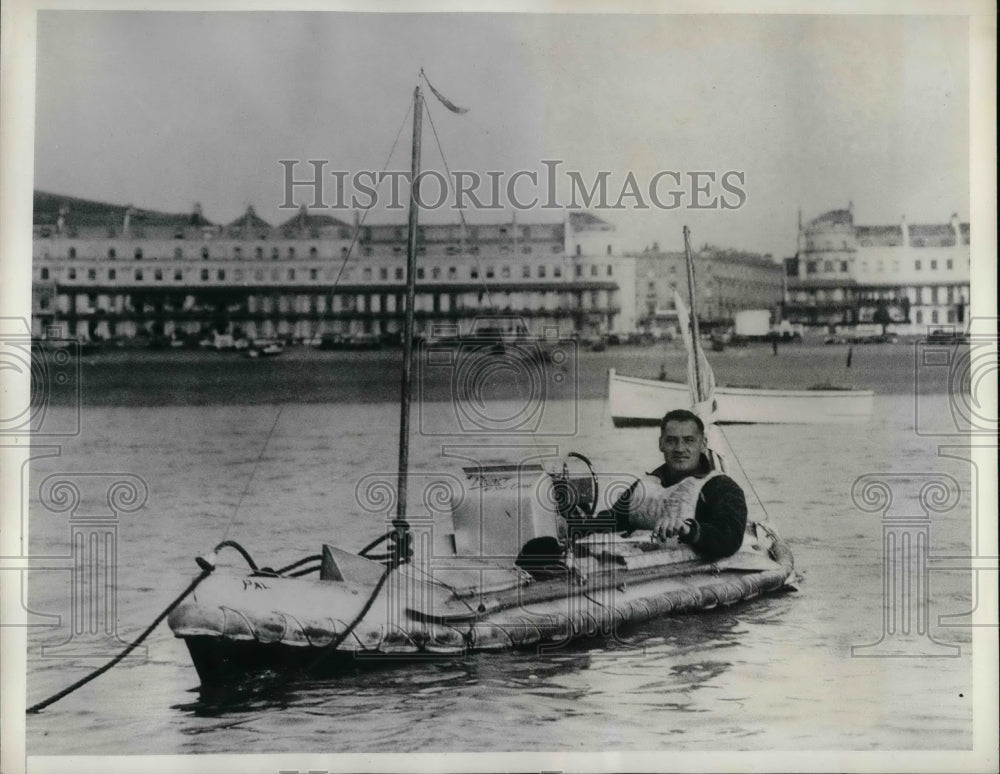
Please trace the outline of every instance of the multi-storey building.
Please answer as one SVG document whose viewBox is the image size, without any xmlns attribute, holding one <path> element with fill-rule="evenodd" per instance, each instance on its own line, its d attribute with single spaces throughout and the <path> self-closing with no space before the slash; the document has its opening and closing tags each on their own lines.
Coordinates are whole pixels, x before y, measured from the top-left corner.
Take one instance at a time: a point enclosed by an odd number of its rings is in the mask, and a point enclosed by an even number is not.
<svg viewBox="0 0 1000 774">
<path fill-rule="evenodd" d="M 749 309 L 773 310 L 781 303 L 783 288 L 783 268 L 771 256 L 732 250 L 724 250 L 706 245 L 692 255 L 695 272 L 696 304 L 699 320 L 708 326 L 731 324 L 737 311 Z M 661 252 L 655 245 L 652 250 L 636 255 L 636 305 L 639 327 L 648 330 L 655 326 L 655 321 L 673 309 L 673 293 L 676 289 L 688 304 L 686 264 L 684 252 Z"/>
<path fill-rule="evenodd" d="M 925 333 L 929 325 L 951 324 L 961 326 L 966 322 L 970 293 L 970 226 L 953 215 L 947 223 L 926 225 L 905 223 L 883 226 L 855 226 L 851 206 L 822 214 L 799 229 L 797 256 L 785 260 L 787 279 L 785 316 L 793 322 L 827 325 L 869 323 L 883 323 L 900 333 Z"/>
<path fill-rule="evenodd" d="M 209 329 L 239 331 L 252 338 L 287 337 L 309 339 L 328 333 L 395 334 L 401 330 L 405 287 L 406 225 L 365 225 L 302 209 L 285 223 L 272 227 L 249 208 L 243 216 L 222 227 L 207 220 L 197 206 L 191 214 L 172 215 L 36 192 L 35 198 L 33 276 L 33 325 L 36 335 L 56 324 L 64 335 L 88 338 L 197 335 Z M 419 226 L 415 311 L 417 332 L 428 333 L 438 324 L 457 325 L 463 334 L 483 315 L 525 320 L 530 332 L 589 335 L 635 329 L 635 259 L 621 254 L 613 226 L 586 212 L 571 212 L 562 222 L 427 225 Z"/>
</svg>

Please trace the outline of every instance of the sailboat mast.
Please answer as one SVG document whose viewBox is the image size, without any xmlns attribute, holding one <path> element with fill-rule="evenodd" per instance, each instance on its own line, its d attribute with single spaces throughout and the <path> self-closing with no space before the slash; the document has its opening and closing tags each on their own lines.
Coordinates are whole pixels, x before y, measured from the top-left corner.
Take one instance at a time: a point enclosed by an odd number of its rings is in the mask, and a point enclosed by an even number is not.
<svg viewBox="0 0 1000 774">
<path fill-rule="evenodd" d="M 404 313 L 403 348 L 404 352 L 401 393 L 401 404 L 396 517 L 392 525 L 398 530 L 405 531 L 409 527 L 406 520 L 410 409 L 412 386 L 412 364 L 418 221 L 419 204 L 418 191 L 420 164 L 423 100 L 420 86 L 414 89 L 412 149 L 411 154 L 411 177 L 408 226 L 406 286 Z"/>
<path fill-rule="evenodd" d="M 695 404 L 703 399 L 702 379 L 697 354 L 697 347 L 700 340 L 695 289 L 695 281 L 693 261 L 690 246 L 690 232 L 686 224 L 683 228 L 683 233 L 689 297 L 690 321 L 692 336 L 695 343 L 693 361 L 693 367 L 695 379 Z"/>
</svg>

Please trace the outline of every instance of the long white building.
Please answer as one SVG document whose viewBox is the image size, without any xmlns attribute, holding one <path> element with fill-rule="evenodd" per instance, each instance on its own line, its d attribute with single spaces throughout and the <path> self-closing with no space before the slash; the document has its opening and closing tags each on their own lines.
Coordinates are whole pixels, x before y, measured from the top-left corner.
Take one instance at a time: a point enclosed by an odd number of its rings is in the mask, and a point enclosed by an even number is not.
<svg viewBox="0 0 1000 774">
<path fill-rule="evenodd" d="M 271 226 L 250 210 L 226 226 L 211 223 L 197 207 L 189 214 L 168 214 L 36 192 L 33 255 L 33 330 L 37 336 L 55 327 L 64 335 L 89 339 L 120 337 L 200 335 L 209 329 L 239 331 L 252 338 L 286 337 L 308 339 L 328 333 L 393 335 L 401 330 L 406 254 L 406 224 L 359 225 L 302 209 L 282 225 Z M 532 334 L 588 335 L 635 330 L 635 258 L 621 254 L 614 226 L 588 213 L 571 211 L 562 221 L 539 224 L 516 223 L 424 225 L 419 228 L 416 312 L 417 332 L 429 334 L 436 325 L 458 326 L 464 334 L 483 316 L 524 319 Z"/>
</svg>

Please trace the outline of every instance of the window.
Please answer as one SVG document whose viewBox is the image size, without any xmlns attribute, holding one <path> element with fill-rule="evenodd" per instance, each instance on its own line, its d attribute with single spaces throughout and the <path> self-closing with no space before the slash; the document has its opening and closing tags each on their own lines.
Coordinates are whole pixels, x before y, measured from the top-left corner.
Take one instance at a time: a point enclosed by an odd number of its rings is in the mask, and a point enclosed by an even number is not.
<svg viewBox="0 0 1000 774">
<path fill-rule="evenodd" d="M 423 267 L 418 267 L 417 270 L 417 279 L 420 280 L 424 279 L 425 273 L 425 271 Z"/>
<path fill-rule="evenodd" d="M 220 269 L 217 272 L 217 279 L 221 281 L 225 280 L 226 276 L 225 271 L 226 270 Z"/>
<path fill-rule="evenodd" d="M 946 269 L 950 270 L 953 269 L 953 260 L 951 259 L 947 259 L 946 262 Z"/>
<path fill-rule="evenodd" d="M 134 273 L 134 277 L 136 281 L 143 281 L 143 270 L 141 269 L 136 269 Z"/>
<path fill-rule="evenodd" d="M 312 267 L 309 271 L 310 276 L 310 280 L 317 280 L 318 278 L 318 269 Z"/>
<path fill-rule="evenodd" d="M 77 275 L 76 270 L 75 268 L 70 268 L 68 271 L 68 279 L 71 280 L 76 280 Z"/>
<path fill-rule="evenodd" d="M 806 264 L 806 270 L 807 274 L 812 274 L 816 273 L 817 269 L 817 261 L 808 261 Z"/>
<path fill-rule="evenodd" d="M 241 246 L 234 246 L 233 251 L 234 258 L 238 260 L 242 258 L 242 250 Z"/>
<path fill-rule="evenodd" d="M 206 269 L 202 269 L 200 275 L 202 281 L 207 281 L 209 278 L 209 271 Z"/>
<path fill-rule="evenodd" d="M 563 249 L 562 246 L 557 244 L 552 246 L 552 251 L 555 255 L 556 254 L 562 253 Z"/>
<path fill-rule="evenodd" d="M 533 251 L 532 246 L 528 245 L 526 245 L 522 247 L 522 253 L 528 255 L 526 254 L 531 254 Z"/>
<path fill-rule="evenodd" d="M 263 248 L 259 246 L 255 248 L 255 257 L 258 261 L 263 259 Z"/>
<path fill-rule="evenodd" d="M 522 278 L 528 279 L 531 275 L 531 269 L 529 265 L 524 265 L 522 268 Z"/>
<path fill-rule="evenodd" d="M 938 310 L 934 309 L 931 313 L 931 324 L 937 324 L 939 321 L 939 317 Z"/>
<path fill-rule="evenodd" d="M 577 264 L 575 267 L 575 275 L 577 278 L 581 278 L 583 273 L 583 269 L 582 265 Z"/>
<path fill-rule="evenodd" d="M 539 265 L 537 272 L 539 278 L 546 278 L 546 265 Z"/>
<path fill-rule="evenodd" d="M 210 256 L 209 249 L 206 247 L 202 247 L 201 250 L 201 256 L 203 260 L 208 260 Z"/>
<path fill-rule="evenodd" d="M 383 280 L 388 280 L 388 270 L 385 266 L 379 269 L 379 279 L 385 281 Z"/>
<path fill-rule="evenodd" d="M 75 247 L 70 247 L 68 253 L 69 258 L 74 260 L 77 256 L 77 252 Z"/>
<path fill-rule="evenodd" d="M 155 269 L 154 274 L 154 280 L 157 281 L 162 281 L 163 279 L 163 273 L 162 269 Z"/>
<path fill-rule="evenodd" d="M 915 313 L 915 320 L 917 324 L 922 324 L 923 320 L 923 315 L 922 310 L 917 310 Z"/>
<path fill-rule="evenodd" d="M 182 259 L 183 257 L 183 252 L 182 248 L 178 247 L 174 249 L 174 258 L 177 259 Z"/>
<path fill-rule="evenodd" d="M 291 268 L 290 267 L 287 271 L 287 278 L 290 282 L 295 280 L 295 269 Z"/>
<path fill-rule="evenodd" d="M 108 279 L 111 280 L 115 280 L 116 278 L 116 270 L 112 268 L 108 270 Z"/>
<path fill-rule="evenodd" d="M 495 275 L 495 271 L 493 266 L 488 266 L 486 269 L 486 279 L 493 279 Z"/>
<path fill-rule="evenodd" d="M 278 246 L 277 248 L 276 246 L 272 248 L 271 257 L 272 260 L 277 260 L 280 256 Z"/>
<path fill-rule="evenodd" d="M 937 270 L 938 266 L 938 264 L 937 260 L 931 260 L 930 263 L 930 269 L 933 270 Z"/>
<path fill-rule="evenodd" d="M 238 281 L 242 281 L 244 276 L 243 269 L 234 269 L 234 280 Z"/>
<path fill-rule="evenodd" d="M 275 268 L 271 270 L 271 280 L 275 282 L 279 280 L 280 274 L 279 269 Z"/>
<path fill-rule="evenodd" d="M 182 281 L 183 277 L 183 271 L 180 269 L 175 269 L 174 274 L 174 280 L 177 281 Z"/>
<path fill-rule="evenodd" d="M 590 276 L 595 277 L 598 275 L 598 265 L 594 264 L 590 266 Z"/>
<path fill-rule="evenodd" d="M 561 277 L 562 275 L 561 267 L 557 265 L 557 266 L 553 267 L 553 276 L 557 278 Z"/>
<path fill-rule="evenodd" d="M 840 264 L 840 270 L 843 274 L 844 273 L 848 272 L 848 262 L 846 261 L 841 261 Z"/>
<path fill-rule="evenodd" d="M 455 279 L 457 276 L 457 269 L 453 266 L 449 266 L 447 273 L 448 279 Z"/>
<path fill-rule="evenodd" d="M 476 267 L 471 267 L 470 270 L 470 278 L 473 279 L 478 279 L 479 275 L 478 268 Z"/>
<path fill-rule="evenodd" d="M 440 279 L 441 272 L 440 267 L 432 267 L 432 279 L 436 280 Z"/>
<path fill-rule="evenodd" d="M 142 248 L 136 248 L 134 252 L 134 256 L 135 260 L 141 260 L 143 257 L 143 252 Z"/>
<path fill-rule="evenodd" d="M 318 252 L 317 247 L 314 246 L 310 247 L 309 253 L 310 257 L 314 258 L 318 256 Z"/>
<path fill-rule="evenodd" d="M 828 273 L 833 271 L 833 262 L 827 259 L 824 263 L 824 272 Z"/>
<path fill-rule="evenodd" d="M 116 250 L 114 247 L 110 247 L 107 252 L 108 258 L 112 260 L 116 258 Z"/>
<path fill-rule="evenodd" d="M 87 280 L 92 281 L 96 280 L 96 269 L 88 269 L 87 274 Z"/>
<path fill-rule="evenodd" d="M 914 266 L 916 271 L 920 271 L 922 267 L 921 262 L 921 260 L 917 259 L 919 260 L 915 260 Z"/>
<path fill-rule="evenodd" d="M 606 268 L 606 273 L 608 277 L 613 276 L 613 266 L 609 263 Z"/>
<path fill-rule="evenodd" d="M 402 280 L 403 278 L 403 269 L 400 267 L 396 267 L 394 275 L 396 280 Z"/>
<path fill-rule="evenodd" d="M 294 246 L 290 246 L 288 249 L 288 258 L 290 259 L 294 259 L 295 255 L 295 250 Z"/>
<path fill-rule="evenodd" d="M 48 280 L 49 278 L 49 269 L 46 267 L 41 268 L 40 277 L 43 280 Z"/>
<path fill-rule="evenodd" d="M 947 312 L 947 323 L 956 323 L 956 313 L 954 309 L 949 309 Z"/>
<path fill-rule="evenodd" d="M 373 251 L 371 247 L 366 247 L 364 248 L 363 249 L 363 255 L 367 257 L 371 256 Z"/>
</svg>

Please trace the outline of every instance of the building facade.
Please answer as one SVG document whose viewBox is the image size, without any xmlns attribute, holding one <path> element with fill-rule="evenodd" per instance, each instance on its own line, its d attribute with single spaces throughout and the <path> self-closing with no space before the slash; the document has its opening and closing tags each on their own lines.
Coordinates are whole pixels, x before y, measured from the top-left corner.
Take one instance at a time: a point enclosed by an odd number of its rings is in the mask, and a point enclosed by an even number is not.
<svg viewBox="0 0 1000 774">
<path fill-rule="evenodd" d="M 947 325 L 963 327 L 967 321 L 970 292 L 970 226 L 953 215 L 948 222 L 939 224 L 907 224 L 905 219 L 896 225 L 878 226 L 855 225 L 851 207 L 830 211 L 799 227 L 797 256 L 786 260 L 787 287 L 784 310 L 787 320 L 813 325 L 852 325 L 879 322 L 895 332 L 906 334 L 926 333 L 928 326 Z"/>
<path fill-rule="evenodd" d="M 166 214 L 36 192 L 33 249 L 33 330 L 37 336 L 55 326 L 63 335 L 91 340 L 150 336 L 191 337 L 213 330 L 260 338 L 284 337 L 309 340 L 328 334 L 397 334 L 402 328 L 407 229 L 405 224 L 364 225 L 301 209 L 286 222 L 274 227 L 249 210 L 230 224 L 214 225 L 197 208 L 190 214 Z M 441 324 L 468 333 L 477 320 L 490 316 L 524 320 L 531 334 L 590 335 L 635 329 L 635 259 L 620 252 L 614 226 L 586 212 L 572 212 L 562 221 L 539 224 L 430 224 L 419 227 L 415 311 L 417 333 L 429 334 Z"/>
<path fill-rule="evenodd" d="M 700 322 L 707 327 L 731 325 L 737 312 L 748 309 L 765 309 L 772 311 L 780 306 L 783 292 L 783 267 L 769 256 L 734 250 L 724 250 L 706 245 L 692 255 L 695 271 L 696 307 Z M 637 281 L 635 305 L 638 312 L 638 326 L 643 330 L 652 332 L 674 313 L 673 292 L 677 289 L 685 303 L 689 303 L 685 256 L 683 252 L 660 252 L 655 245 L 653 249 L 635 256 Z"/>
</svg>

